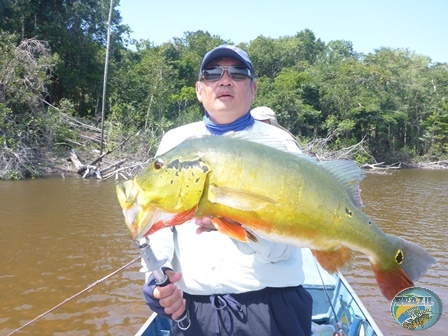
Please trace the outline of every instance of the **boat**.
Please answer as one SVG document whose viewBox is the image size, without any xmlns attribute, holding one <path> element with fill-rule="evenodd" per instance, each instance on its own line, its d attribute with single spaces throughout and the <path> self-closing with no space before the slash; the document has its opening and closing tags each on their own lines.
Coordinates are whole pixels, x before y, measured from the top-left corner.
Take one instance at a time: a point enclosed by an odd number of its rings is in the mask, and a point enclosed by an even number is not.
<svg viewBox="0 0 448 336">
<path fill-rule="evenodd" d="M 306 272 L 303 286 L 313 296 L 312 331 L 312 336 L 333 336 L 334 332 L 338 332 L 340 336 L 383 336 L 383 334 L 362 302 L 348 282 L 340 272 L 336 273 L 332 275 L 325 271 L 315 260 L 309 249 L 303 249 L 303 261 Z M 153 312 L 136 334 L 136 336 L 165 336 L 169 335 L 171 321 L 154 313 Z"/>
</svg>

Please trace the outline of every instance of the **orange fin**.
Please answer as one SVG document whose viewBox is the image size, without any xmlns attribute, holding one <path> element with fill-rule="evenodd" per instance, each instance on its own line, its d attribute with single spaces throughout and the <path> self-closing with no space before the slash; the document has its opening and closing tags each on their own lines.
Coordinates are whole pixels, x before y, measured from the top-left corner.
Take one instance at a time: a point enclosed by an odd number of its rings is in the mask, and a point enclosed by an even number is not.
<svg viewBox="0 0 448 336">
<path fill-rule="evenodd" d="M 413 282 L 403 269 L 399 266 L 394 267 L 392 270 L 382 270 L 376 265 L 372 264 L 372 266 L 377 282 L 382 293 L 385 297 L 387 299 L 390 301 L 401 291 L 407 288 L 414 286 Z"/>
<path fill-rule="evenodd" d="M 256 242 L 258 241 L 256 237 L 251 233 L 246 230 L 237 222 L 233 221 L 223 218 L 214 217 L 210 220 L 214 225 L 218 231 L 230 237 L 243 242 L 247 242 L 249 240 Z"/>
<path fill-rule="evenodd" d="M 183 223 L 193 218 L 197 211 L 198 207 L 198 205 L 196 205 L 196 206 L 189 210 L 182 212 L 178 213 L 173 219 L 167 222 L 167 225 L 172 226 L 178 225 Z"/>
<path fill-rule="evenodd" d="M 197 204 L 196 206 L 189 210 L 176 214 L 171 218 L 167 220 L 160 220 L 156 222 L 152 225 L 150 229 L 144 236 L 147 236 L 152 234 L 166 227 L 169 227 L 179 225 L 193 218 L 197 211 L 198 207 Z"/>
<path fill-rule="evenodd" d="M 340 248 L 332 250 L 310 250 L 319 263 L 327 272 L 331 273 L 335 273 L 346 265 L 353 263 L 354 257 L 352 250 L 344 246 L 340 247 Z"/>
</svg>

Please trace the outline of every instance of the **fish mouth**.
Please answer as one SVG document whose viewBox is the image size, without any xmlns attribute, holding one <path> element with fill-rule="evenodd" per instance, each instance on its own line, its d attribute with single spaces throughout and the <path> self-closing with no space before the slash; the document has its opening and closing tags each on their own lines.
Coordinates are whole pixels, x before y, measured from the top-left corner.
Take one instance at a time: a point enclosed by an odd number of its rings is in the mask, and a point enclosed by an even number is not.
<svg viewBox="0 0 448 336">
<path fill-rule="evenodd" d="M 126 227 L 127 227 L 132 240 L 137 241 L 144 237 L 153 233 L 166 226 L 166 223 L 170 221 L 175 215 L 171 213 L 162 210 L 154 204 L 145 202 L 143 197 L 138 197 L 144 192 L 133 179 L 119 184 L 117 184 L 116 189 L 117 197 L 121 207 L 125 220 Z"/>
<path fill-rule="evenodd" d="M 139 195 L 142 189 L 132 180 L 130 180 L 116 185 L 116 189 L 117 197 L 123 213 L 125 220 L 126 227 L 128 228 L 132 240 L 137 240 L 144 237 L 151 227 L 153 223 L 151 223 L 151 216 L 147 216 L 154 212 L 149 208 L 139 203 Z"/>
<path fill-rule="evenodd" d="M 145 236 L 148 235 L 156 220 L 158 212 L 157 208 L 153 207 L 145 208 L 137 204 L 135 204 L 123 210 L 123 214 L 125 219 L 125 223 L 129 231 L 132 240 L 138 241 Z"/>
</svg>

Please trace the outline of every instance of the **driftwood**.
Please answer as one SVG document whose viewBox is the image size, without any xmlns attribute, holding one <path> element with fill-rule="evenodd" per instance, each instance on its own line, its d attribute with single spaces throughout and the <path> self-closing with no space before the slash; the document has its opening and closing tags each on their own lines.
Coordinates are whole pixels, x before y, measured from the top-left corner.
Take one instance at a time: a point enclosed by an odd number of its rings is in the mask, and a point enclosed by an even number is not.
<svg viewBox="0 0 448 336">
<path fill-rule="evenodd" d="M 121 174 L 124 178 L 126 176 L 123 174 L 131 175 L 135 168 L 142 168 L 145 163 L 139 163 L 126 167 L 121 167 L 126 161 L 126 159 L 122 159 L 117 162 L 109 164 L 106 168 L 100 169 L 100 163 L 102 162 L 103 158 L 110 154 L 125 144 L 132 136 L 132 135 L 122 141 L 119 145 L 112 149 L 104 153 L 94 160 L 89 164 L 83 164 L 78 158 L 74 149 L 72 149 L 69 156 L 67 160 L 72 162 L 75 168 L 77 174 L 81 174 L 83 178 L 94 176 L 101 180 L 103 179 L 107 179 L 115 175 Z M 139 136 L 137 135 L 141 132 L 137 132 L 134 136 Z M 114 170 L 110 172 L 113 168 Z"/>
<path fill-rule="evenodd" d="M 121 167 L 103 176 L 103 179 L 107 179 L 112 177 L 115 176 L 115 179 L 118 180 L 120 176 L 121 178 L 126 180 L 135 176 L 137 172 L 144 168 L 150 160 L 148 160 L 140 163 L 136 163 L 129 166 Z"/>
<path fill-rule="evenodd" d="M 329 135 L 325 138 L 317 138 L 306 144 L 302 149 L 303 152 L 317 158 L 319 161 L 340 160 L 353 160 L 356 154 L 367 156 L 375 163 L 376 163 L 375 159 L 371 156 L 365 148 L 364 149 L 365 138 L 356 144 L 352 146 L 335 151 L 329 149 L 329 145 L 339 134 L 335 131 Z"/>
<path fill-rule="evenodd" d="M 106 179 L 115 174 L 115 170 L 112 173 L 108 172 L 113 169 L 119 170 L 119 167 L 127 160 L 123 159 L 104 168 L 101 170 L 99 165 L 94 165 L 98 162 L 106 155 L 104 153 L 100 159 L 94 160 L 94 164 L 86 164 L 82 164 L 77 156 L 75 151 L 72 148 L 70 155 L 66 160 L 71 161 L 75 168 L 76 173 L 82 175 L 83 178 L 94 176 L 101 180 Z"/>
<path fill-rule="evenodd" d="M 437 170 L 444 169 L 448 169 L 448 160 L 438 160 L 440 161 L 426 162 L 416 162 L 406 163 L 402 164 L 409 168 L 431 169 L 435 169 Z"/>
<path fill-rule="evenodd" d="M 399 162 L 393 164 L 387 165 L 383 163 L 385 162 L 380 162 L 382 163 L 366 164 L 362 165 L 362 168 L 372 170 L 379 170 L 396 169 L 400 169 L 402 164 Z"/>
</svg>

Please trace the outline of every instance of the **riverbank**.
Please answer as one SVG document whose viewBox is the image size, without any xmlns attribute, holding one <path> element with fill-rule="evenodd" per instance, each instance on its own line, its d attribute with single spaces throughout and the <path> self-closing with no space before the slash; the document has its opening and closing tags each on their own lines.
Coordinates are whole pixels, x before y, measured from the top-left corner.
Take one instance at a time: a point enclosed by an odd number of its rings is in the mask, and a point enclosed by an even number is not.
<svg viewBox="0 0 448 336">
<path fill-rule="evenodd" d="M 142 160 L 138 154 L 133 155 L 128 153 L 114 153 L 109 156 L 107 152 L 101 156 L 99 150 L 85 146 L 76 152 L 72 150 L 56 151 L 43 150 L 35 154 L 32 158 L 35 162 L 16 167 L 16 170 L 4 175 L 2 179 L 6 180 L 10 179 L 15 180 L 44 177 L 57 176 L 66 177 L 70 175 L 76 176 L 104 178 L 109 178 L 117 174 L 124 174 L 127 178 L 134 175 L 147 164 L 148 156 Z M 374 158 L 369 155 L 371 163 L 362 164 L 360 167 L 367 172 L 384 172 L 399 169 L 423 169 L 448 170 L 448 160 L 428 161 L 416 161 L 398 162 L 391 164 L 387 164 L 380 162 L 376 162 Z M 359 144 L 348 149 L 347 148 L 336 151 L 330 151 L 326 148 L 320 147 L 315 143 L 304 146 L 303 151 L 307 154 L 316 157 L 321 161 L 336 160 L 353 160 L 363 147 Z M 29 166 L 38 167 L 32 171 L 26 171 Z M 368 155 L 365 151 L 362 155 Z"/>
</svg>

